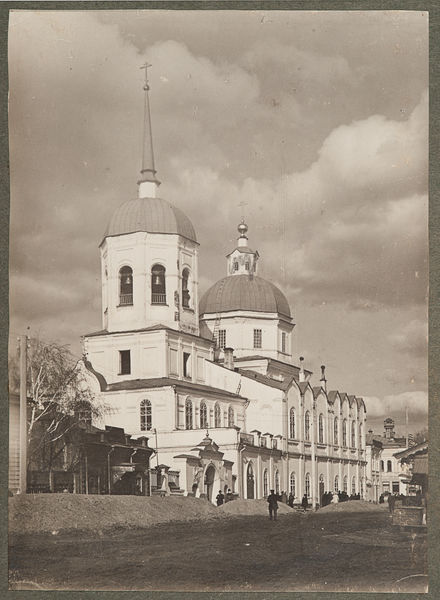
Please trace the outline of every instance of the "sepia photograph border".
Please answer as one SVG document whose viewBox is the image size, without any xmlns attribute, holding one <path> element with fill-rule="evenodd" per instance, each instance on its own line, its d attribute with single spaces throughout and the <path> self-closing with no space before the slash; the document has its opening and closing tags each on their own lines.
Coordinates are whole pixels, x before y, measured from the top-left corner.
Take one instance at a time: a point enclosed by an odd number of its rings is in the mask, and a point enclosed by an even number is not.
<svg viewBox="0 0 440 600">
<path fill-rule="evenodd" d="M 337 592 L 221 592 L 75 591 L 8 591 L 8 556 L 7 552 L 8 530 L 8 386 L 8 364 L 9 283 L 8 279 L 9 213 L 8 109 L 8 19 L 10 10 L 156 10 L 286 10 L 376 10 L 429 11 L 429 64 L 430 116 L 429 181 L 429 390 L 429 475 L 430 497 L 428 537 L 429 555 L 429 590 L 427 594 L 399 593 L 398 598 L 440 598 L 440 468 L 440 397 L 440 212 L 439 208 L 440 180 L 440 158 L 438 128 L 440 113 L 439 91 L 440 85 L 439 65 L 440 61 L 440 6 L 438 0 L 414 1 L 374 0 L 278 1 L 166 1 L 109 1 L 89 2 L 68 0 L 51 2 L 0 2 L 0 96 L 1 100 L 0 121 L 0 142 L 1 146 L 0 179 L 0 314 L 2 325 L 0 343 L 2 392 L 0 396 L 3 417 L 0 421 L 0 449 L 3 459 L 0 463 L 1 486 L 0 559 L 1 573 L 0 590 L 4 598 L 25 598 L 29 600 L 41 600 L 49 598 L 125 599 L 138 598 L 170 599 L 233 600 L 285 600 L 293 598 L 347 598 L 351 600 L 396 598 L 395 593 Z"/>
</svg>

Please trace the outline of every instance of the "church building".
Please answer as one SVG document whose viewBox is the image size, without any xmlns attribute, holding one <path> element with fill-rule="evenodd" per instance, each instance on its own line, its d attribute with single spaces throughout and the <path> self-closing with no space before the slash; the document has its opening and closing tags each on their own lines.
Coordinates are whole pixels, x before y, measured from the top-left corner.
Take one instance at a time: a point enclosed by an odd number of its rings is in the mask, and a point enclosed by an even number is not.
<svg viewBox="0 0 440 600">
<path fill-rule="evenodd" d="M 100 244 L 102 288 L 102 330 L 84 336 L 84 361 L 93 390 L 111 410 L 102 425 L 122 428 L 134 438 L 146 436 L 157 454 L 154 460 L 166 479 L 166 492 L 204 496 L 213 502 L 219 490 L 247 499 L 267 497 L 271 489 L 292 493 L 298 503 L 305 493 L 313 506 L 320 504 L 323 492 L 342 490 L 365 497 L 366 467 L 365 431 L 366 411 L 362 398 L 339 391 L 328 391 L 324 365 L 317 383 L 301 357 L 295 366 L 292 354 L 293 317 L 286 297 L 276 285 L 258 276 L 259 253 L 249 245 L 247 224 L 239 223 L 237 244 L 226 257 L 226 275 L 199 298 L 198 243 L 194 226 L 183 212 L 160 197 L 153 152 L 148 83 L 146 78 L 143 161 L 137 196 L 122 203 L 112 216 Z"/>
</svg>

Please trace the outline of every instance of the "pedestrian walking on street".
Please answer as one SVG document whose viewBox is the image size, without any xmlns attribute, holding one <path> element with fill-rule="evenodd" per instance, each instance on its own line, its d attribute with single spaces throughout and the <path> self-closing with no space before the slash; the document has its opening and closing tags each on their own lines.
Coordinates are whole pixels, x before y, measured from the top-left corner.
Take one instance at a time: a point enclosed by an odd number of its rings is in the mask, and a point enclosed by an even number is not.
<svg viewBox="0 0 440 600">
<path fill-rule="evenodd" d="M 288 505 L 292 508 L 293 508 L 294 502 L 294 496 L 291 492 L 288 499 Z"/>
<path fill-rule="evenodd" d="M 277 520 L 278 503 L 279 497 L 275 492 L 273 489 L 272 489 L 270 494 L 267 499 L 268 504 L 269 516 L 270 520 Z"/>
<path fill-rule="evenodd" d="M 301 504 L 304 511 L 304 513 L 307 509 L 308 505 L 308 501 L 307 494 L 304 494 Z"/>
<path fill-rule="evenodd" d="M 225 497 L 221 490 L 220 490 L 216 498 L 217 506 L 221 506 L 224 502 Z"/>
<path fill-rule="evenodd" d="M 393 514 L 395 505 L 395 497 L 393 494 L 389 494 L 388 497 L 388 501 L 389 511 L 392 515 Z"/>
</svg>

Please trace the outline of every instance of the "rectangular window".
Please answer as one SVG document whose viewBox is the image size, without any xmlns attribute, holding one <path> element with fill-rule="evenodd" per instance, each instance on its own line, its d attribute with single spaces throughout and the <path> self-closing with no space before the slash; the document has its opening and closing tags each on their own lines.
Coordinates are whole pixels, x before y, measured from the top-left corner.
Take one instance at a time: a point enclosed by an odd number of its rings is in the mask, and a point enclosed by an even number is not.
<svg viewBox="0 0 440 600">
<path fill-rule="evenodd" d="M 188 353 L 183 352 L 183 376 L 186 377 L 191 377 L 191 363 L 190 359 L 191 355 Z"/>
<path fill-rule="evenodd" d="M 254 349 L 257 349 L 262 348 L 262 330 L 260 329 L 254 329 L 253 334 L 253 345 Z"/>
<path fill-rule="evenodd" d="M 218 332 L 218 344 L 219 348 L 224 349 L 226 346 L 226 330 L 224 329 L 219 329 Z"/>
<path fill-rule="evenodd" d="M 283 353 L 287 353 L 287 334 L 284 332 L 282 332 L 281 339 L 281 352 Z"/>
<path fill-rule="evenodd" d="M 122 375 L 130 374 L 131 372 L 131 365 L 130 350 L 122 350 L 124 351 L 119 351 L 120 361 L 120 369 L 119 374 Z"/>
</svg>

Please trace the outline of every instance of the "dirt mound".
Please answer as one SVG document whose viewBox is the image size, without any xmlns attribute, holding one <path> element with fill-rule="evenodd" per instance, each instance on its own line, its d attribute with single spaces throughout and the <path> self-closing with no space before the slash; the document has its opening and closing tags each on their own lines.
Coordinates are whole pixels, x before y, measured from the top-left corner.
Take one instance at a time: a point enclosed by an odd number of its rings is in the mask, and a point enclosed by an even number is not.
<svg viewBox="0 0 440 600">
<path fill-rule="evenodd" d="M 31 494 L 15 496 L 9 500 L 9 531 L 16 534 L 33 532 L 37 533 L 54 532 L 69 530 L 85 530 L 100 531 L 114 527 L 145 527 L 171 521 L 185 521 L 215 518 L 221 516 L 215 506 L 206 500 L 189 497 L 167 497 L 111 496 L 64 494 Z"/>
<path fill-rule="evenodd" d="M 384 505 L 380 505 L 368 502 L 361 500 L 353 500 L 349 501 L 341 502 L 335 504 L 331 504 L 321 508 L 319 512 L 375 512 L 384 510 Z"/>
<path fill-rule="evenodd" d="M 268 504 L 265 498 L 257 500 L 249 500 L 239 499 L 228 502 L 217 509 L 224 513 L 235 515 L 268 515 Z M 278 502 L 278 514 L 290 513 L 294 510 L 284 503 Z"/>
</svg>

